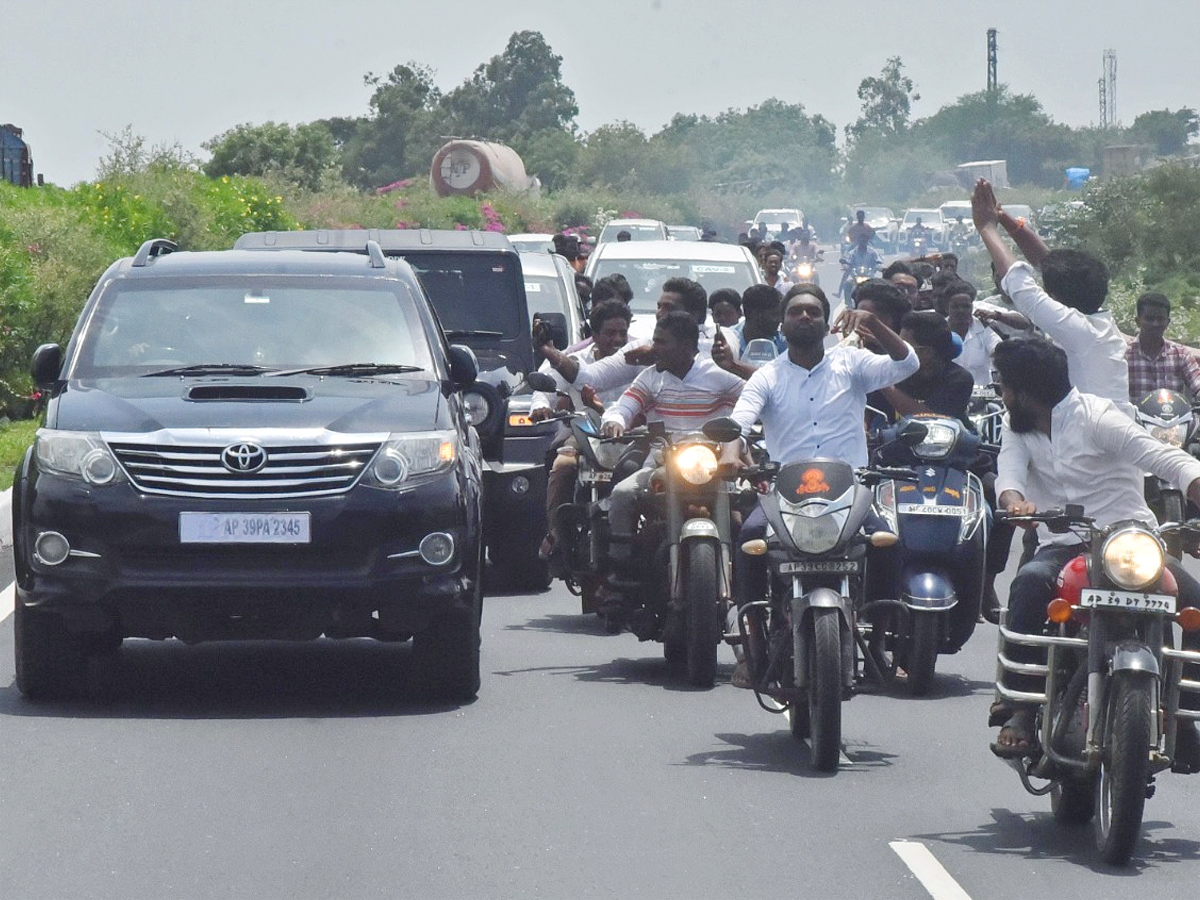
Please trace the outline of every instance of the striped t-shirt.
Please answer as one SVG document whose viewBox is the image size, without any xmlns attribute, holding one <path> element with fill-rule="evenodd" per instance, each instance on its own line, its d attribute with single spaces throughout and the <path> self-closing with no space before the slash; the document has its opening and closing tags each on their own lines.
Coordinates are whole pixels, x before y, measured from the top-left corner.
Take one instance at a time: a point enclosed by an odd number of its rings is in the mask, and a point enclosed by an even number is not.
<svg viewBox="0 0 1200 900">
<path fill-rule="evenodd" d="M 698 431 L 709 419 L 729 415 L 745 383 L 741 378 L 721 368 L 710 359 L 698 355 L 682 380 L 669 372 L 650 367 L 641 372 L 617 402 L 604 413 L 603 422 L 617 422 L 626 428 L 640 412 L 644 414 L 648 424 L 660 422 L 668 432 Z"/>
</svg>

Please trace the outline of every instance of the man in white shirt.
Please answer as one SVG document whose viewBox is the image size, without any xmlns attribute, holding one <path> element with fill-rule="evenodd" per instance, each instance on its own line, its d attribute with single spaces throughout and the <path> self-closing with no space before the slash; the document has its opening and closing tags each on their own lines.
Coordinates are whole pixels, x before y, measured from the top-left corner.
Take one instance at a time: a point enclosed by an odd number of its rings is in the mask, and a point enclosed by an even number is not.
<svg viewBox="0 0 1200 900">
<path fill-rule="evenodd" d="M 992 328 L 986 326 L 974 316 L 974 306 L 975 288 L 967 282 L 961 280 L 954 282 L 945 289 L 945 315 L 950 328 L 962 338 L 962 349 L 955 362 L 971 374 L 976 387 L 985 387 L 992 383 L 991 360 L 993 352 L 1002 339 Z"/>
<path fill-rule="evenodd" d="M 572 384 L 578 387 L 588 385 L 598 392 L 629 385 L 645 367 L 655 362 L 653 343 L 634 340 L 610 357 L 590 363 L 582 363 L 567 356 L 549 344 L 540 348 L 545 358 Z M 731 347 L 735 358 L 738 354 L 739 342 L 736 334 L 708 322 L 707 294 L 700 283 L 684 278 L 673 278 L 666 281 L 657 305 L 656 320 L 661 321 L 666 314 L 675 311 L 687 311 L 698 325 L 698 350 L 703 357 L 710 359 L 714 343 L 723 343 Z"/>
<path fill-rule="evenodd" d="M 1078 391 L 1069 381 L 1067 353 L 1047 341 L 1033 338 L 1002 343 L 993 355 L 1009 417 L 998 460 L 998 507 L 1013 515 L 1028 515 L 1041 510 L 1077 504 L 1102 527 L 1128 519 L 1155 525 L 1155 517 L 1143 499 L 1143 472 L 1147 471 L 1180 487 L 1193 503 L 1200 501 L 1200 461 L 1156 439 L 1118 410 L 1113 401 Z M 1073 533 L 1053 534 L 1040 525 L 1040 547 L 1013 579 L 1008 607 L 1008 627 L 1022 633 L 1040 633 L 1063 566 L 1086 548 Z M 1002 756 L 1026 756 L 1035 741 L 1033 708 L 998 702 L 992 709 L 992 724 L 1004 724 L 993 751 Z M 1180 757 L 1190 768 L 1200 764 L 1200 747 L 1194 728 L 1180 729 Z M 1170 563 L 1182 601 L 1200 602 L 1200 585 L 1176 563 Z M 1038 690 L 1037 676 L 1008 675 L 1008 684 L 1018 690 Z M 1012 645 L 1007 652 L 1018 661 L 1038 662 L 1039 649 Z"/>
<path fill-rule="evenodd" d="M 981 178 L 972 196 L 973 219 L 980 237 L 990 254 L 996 271 L 1003 274 L 1002 289 L 1017 310 L 1066 351 L 1071 382 L 1079 391 L 1112 400 L 1133 419 L 1135 411 L 1129 400 L 1126 341 L 1109 312 L 1101 309 L 1108 291 L 1108 272 L 1102 261 L 1082 251 L 1066 249 L 1049 251 L 1039 236 L 1019 219 L 1014 219 L 1001 209 L 990 184 Z M 1002 224 L 1030 262 L 1018 262 L 998 232 Z M 1044 289 L 1037 284 L 1032 265 L 1042 269 Z"/>
<path fill-rule="evenodd" d="M 762 422 L 769 457 L 780 464 L 819 457 L 837 458 L 857 467 L 868 464 L 864 418 L 867 394 L 911 377 L 921 367 L 916 352 L 874 314 L 863 309 L 844 309 L 832 329 L 871 338 L 884 352 L 840 345 L 826 350 L 823 342 L 829 331 L 830 303 L 820 287 L 799 284 L 789 292 L 784 308 L 782 329 L 789 350 L 751 375 L 731 415 L 746 434 L 757 420 Z M 740 606 L 766 594 L 766 558 L 748 556 L 740 551 L 735 554 L 735 598 Z M 742 526 L 737 546 L 765 534 L 766 518 L 760 507 L 755 509 Z M 736 464 L 732 454 L 725 453 L 723 462 Z"/>
<path fill-rule="evenodd" d="M 605 412 L 602 422 L 605 437 L 619 437 L 639 415 L 644 416 L 648 425 L 660 424 L 668 434 L 679 431 L 698 431 L 710 419 L 728 415 L 746 382 L 697 352 L 698 327 L 692 317 L 680 310 L 663 317 L 656 328 L 654 337 L 655 365 L 642 371 L 618 401 Z M 610 498 L 609 523 L 613 542 L 609 558 L 618 563 L 628 560 L 636 522 L 636 501 L 638 493 L 646 489 L 655 466 L 652 453 L 643 467 L 614 486 Z"/>
</svg>

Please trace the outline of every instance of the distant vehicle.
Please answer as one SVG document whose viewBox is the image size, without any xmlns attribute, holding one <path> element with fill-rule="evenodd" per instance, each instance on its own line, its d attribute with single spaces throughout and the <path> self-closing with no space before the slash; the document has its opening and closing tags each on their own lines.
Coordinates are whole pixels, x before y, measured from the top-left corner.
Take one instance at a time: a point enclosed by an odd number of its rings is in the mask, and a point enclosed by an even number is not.
<svg viewBox="0 0 1200 900">
<path fill-rule="evenodd" d="M 1040 236 L 1052 238 L 1057 237 L 1064 226 L 1084 209 L 1085 205 L 1083 201 L 1074 200 L 1061 203 L 1047 204 L 1040 209 L 1037 216 L 1036 229 Z"/>
<path fill-rule="evenodd" d="M 757 212 L 750 224 L 752 228 L 757 227 L 761 232 L 765 229 L 768 239 L 778 239 L 782 234 L 802 224 L 805 215 L 799 208 L 783 208 L 781 209 L 762 209 Z"/>
<path fill-rule="evenodd" d="M 564 257 L 551 253 L 525 253 L 520 257 L 531 326 L 534 319 L 549 321 L 553 327 L 562 327 L 562 350 L 585 337 L 587 318 L 575 284 L 575 271 Z"/>
<path fill-rule="evenodd" d="M 1018 219 L 1024 219 L 1028 227 L 1032 228 L 1036 228 L 1037 220 L 1035 212 L 1029 205 L 1023 204 L 1017 204 L 1004 202 L 1002 205 L 1003 209 L 1011 216 Z"/>
<path fill-rule="evenodd" d="M 630 307 L 635 317 L 630 329 L 631 335 L 645 336 L 651 331 L 657 304 L 664 283 L 670 278 L 683 277 L 698 281 L 709 294 L 720 288 L 732 288 L 740 294 L 751 285 L 763 282 L 763 277 L 756 261 L 748 249 L 741 245 L 693 241 L 659 241 L 655 242 L 612 242 L 599 244 L 590 257 L 585 273 L 594 280 L 617 273 L 624 275 L 629 282 L 634 294 Z"/>
<path fill-rule="evenodd" d="M 956 217 L 962 216 L 965 223 L 972 224 L 973 220 L 970 201 L 956 201 L 943 202 L 939 207 L 944 222 L 948 224 L 954 222 Z"/>
<path fill-rule="evenodd" d="M 701 241 L 701 233 L 700 229 L 693 226 L 677 225 L 667 225 L 669 239 L 675 241 Z"/>
<path fill-rule="evenodd" d="M 848 214 L 843 216 L 839 242 L 844 251 L 849 249 L 850 241 L 848 233 L 849 229 L 857 220 L 857 211 L 862 210 L 865 215 L 863 220 L 875 230 L 875 242 L 888 252 L 896 252 L 898 244 L 899 221 L 890 208 L 861 205 L 848 206 Z"/>
<path fill-rule="evenodd" d="M 661 220 L 645 219 L 615 219 L 609 221 L 601 231 L 597 243 L 616 242 L 618 234 L 623 231 L 628 232 L 632 242 L 668 240 L 669 236 L 667 227 Z"/>
<path fill-rule="evenodd" d="M 924 225 L 930 229 L 930 239 L 933 247 L 942 249 L 946 248 L 946 224 L 942 219 L 941 211 L 936 208 L 909 208 L 906 212 L 898 227 L 897 240 L 901 247 L 909 245 L 909 232 L 919 217 Z"/>
<path fill-rule="evenodd" d="M 549 253 L 554 252 L 553 235 L 548 233 L 523 233 L 508 235 L 509 241 L 518 253 L 542 252 Z"/>
</svg>

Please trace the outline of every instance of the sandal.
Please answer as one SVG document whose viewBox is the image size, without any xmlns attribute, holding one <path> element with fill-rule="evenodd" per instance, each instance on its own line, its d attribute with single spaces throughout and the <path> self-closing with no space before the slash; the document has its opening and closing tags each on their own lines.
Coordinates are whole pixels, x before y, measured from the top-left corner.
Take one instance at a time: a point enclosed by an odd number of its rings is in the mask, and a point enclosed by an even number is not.
<svg viewBox="0 0 1200 900">
<path fill-rule="evenodd" d="M 1033 753 L 1036 739 L 1034 732 L 1034 718 L 1032 710 L 1017 710 L 1001 728 L 999 738 L 1008 737 L 1004 743 L 999 740 L 990 744 L 990 748 L 994 755 L 1002 759 L 1014 759 L 1028 756 Z"/>
</svg>

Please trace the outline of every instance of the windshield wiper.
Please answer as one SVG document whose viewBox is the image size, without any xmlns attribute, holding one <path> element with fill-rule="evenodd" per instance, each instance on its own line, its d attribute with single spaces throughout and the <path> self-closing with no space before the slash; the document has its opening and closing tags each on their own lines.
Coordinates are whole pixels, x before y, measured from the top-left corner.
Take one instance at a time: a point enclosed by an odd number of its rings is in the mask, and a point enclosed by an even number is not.
<svg viewBox="0 0 1200 900">
<path fill-rule="evenodd" d="M 449 339 L 458 338 L 476 337 L 497 338 L 503 337 L 503 333 L 499 331 L 483 330 L 469 330 L 451 329 L 444 332 L 445 336 Z"/>
<path fill-rule="evenodd" d="M 423 371 L 422 367 L 409 365 L 363 362 L 324 366 L 309 367 L 275 371 L 270 372 L 268 377 L 277 377 L 304 374 L 338 376 L 373 375 L 418 372 Z"/>
<path fill-rule="evenodd" d="M 268 367 L 248 364 L 234 363 L 208 363 L 177 367 L 146 373 L 142 377 L 176 376 L 216 374 L 247 375 L 260 375 L 274 370 Z"/>
</svg>

